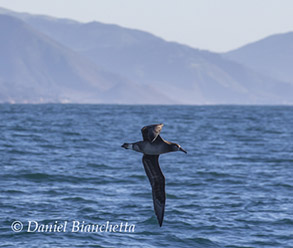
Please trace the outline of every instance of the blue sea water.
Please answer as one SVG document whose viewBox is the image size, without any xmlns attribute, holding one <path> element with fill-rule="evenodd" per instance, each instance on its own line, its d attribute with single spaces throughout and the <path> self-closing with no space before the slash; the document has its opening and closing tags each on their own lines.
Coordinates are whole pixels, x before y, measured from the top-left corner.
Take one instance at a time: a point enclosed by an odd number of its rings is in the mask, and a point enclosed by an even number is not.
<svg viewBox="0 0 293 248">
<path fill-rule="evenodd" d="M 277 106 L 130 106 L 108 105 L 62 105 L 55 104 L 33 105 L 17 105 L 1 104 L 0 112 L 0 247 L 219 247 L 293 247 L 293 107 Z M 141 140 L 140 129 L 146 124 L 165 123 L 161 135 L 164 139 L 179 143 L 188 153 L 175 152 L 160 156 L 160 165 L 166 179 L 166 206 L 163 226 L 159 227 L 154 213 L 150 185 L 143 168 L 141 154 L 119 147 L 125 142 L 133 142 Z M 134 232 L 70 232 L 74 221 L 87 224 L 114 224 L 127 223 L 135 226 Z M 28 232 L 29 221 L 43 225 L 69 223 L 65 232 Z M 14 221 L 21 221 L 23 225 L 22 231 L 14 232 L 11 226 Z"/>
</svg>

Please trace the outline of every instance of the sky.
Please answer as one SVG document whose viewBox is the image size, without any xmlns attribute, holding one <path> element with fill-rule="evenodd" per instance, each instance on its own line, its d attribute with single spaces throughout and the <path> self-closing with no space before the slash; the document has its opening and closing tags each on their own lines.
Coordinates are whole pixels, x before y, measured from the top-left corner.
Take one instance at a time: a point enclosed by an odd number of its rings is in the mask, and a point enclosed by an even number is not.
<svg viewBox="0 0 293 248">
<path fill-rule="evenodd" d="M 0 7 L 20 12 L 26 12 L 36 14 L 43 14 L 57 17 L 74 19 L 82 22 L 97 21 L 105 23 L 117 24 L 121 26 L 138 29 L 149 32 L 169 41 L 175 41 L 196 48 L 218 52 L 223 52 L 235 49 L 249 43 L 263 38 L 273 34 L 282 33 L 293 31 L 293 0 L 0 0 Z"/>
</svg>

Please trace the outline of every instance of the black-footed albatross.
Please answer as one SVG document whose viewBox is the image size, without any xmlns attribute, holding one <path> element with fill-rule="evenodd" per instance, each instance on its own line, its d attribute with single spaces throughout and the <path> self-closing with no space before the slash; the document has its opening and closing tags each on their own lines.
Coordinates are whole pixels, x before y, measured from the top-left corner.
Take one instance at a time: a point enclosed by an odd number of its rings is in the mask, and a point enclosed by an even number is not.
<svg viewBox="0 0 293 248">
<path fill-rule="evenodd" d="M 152 193 L 154 206 L 154 210 L 161 228 L 164 216 L 165 202 L 165 178 L 160 168 L 158 160 L 160 154 L 176 151 L 181 151 L 187 153 L 181 146 L 175 143 L 170 142 L 163 139 L 159 135 L 162 129 L 163 124 L 144 126 L 141 130 L 143 138 L 143 141 L 132 143 L 125 143 L 121 146 L 126 149 L 131 149 L 135 151 L 140 152 L 144 154 L 142 160 L 144 167 L 146 173 L 149 179 L 152 189 Z"/>
</svg>

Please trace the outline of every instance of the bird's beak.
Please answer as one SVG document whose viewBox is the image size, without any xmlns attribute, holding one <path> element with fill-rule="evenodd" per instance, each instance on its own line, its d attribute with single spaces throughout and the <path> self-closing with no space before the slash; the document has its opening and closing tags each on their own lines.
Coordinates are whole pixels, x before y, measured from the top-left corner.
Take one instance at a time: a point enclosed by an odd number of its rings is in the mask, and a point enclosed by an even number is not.
<svg viewBox="0 0 293 248">
<path fill-rule="evenodd" d="M 124 144 L 120 146 L 126 149 L 128 148 L 128 144 L 127 143 L 124 143 Z"/>
<path fill-rule="evenodd" d="M 179 150 L 185 153 L 188 153 L 181 147 L 180 146 Z"/>
</svg>

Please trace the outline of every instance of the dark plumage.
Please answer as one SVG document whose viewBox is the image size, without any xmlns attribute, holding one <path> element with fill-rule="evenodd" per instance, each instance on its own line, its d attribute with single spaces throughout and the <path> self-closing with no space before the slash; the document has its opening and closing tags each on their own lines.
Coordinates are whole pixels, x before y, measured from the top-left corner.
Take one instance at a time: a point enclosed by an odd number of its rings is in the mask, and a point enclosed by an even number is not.
<svg viewBox="0 0 293 248">
<path fill-rule="evenodd" d="M 160 168 L 158 160 L 160 154 L 166 153 L 174 151 L 179 151 L 186 152 L 181 146 L 175 143 L 169 142 L 164 140 L 160 137 L 160 133 L 164 124 L 157 124 L 143 127 L 141 130 L 143 138 L 143 141 L 132 143 L 125 143 L 121 146 L 126 149 L 131 149 L 144 154 L 142 160 L 144 167 L 146 173 L 149 179 L 152 189 L 152 193 L 155 213 L 157 217 L 160 226 L 162 226 L 164 216 L 165 202 L 166 198 L 165 193 L 165 178 Z"/>
</svg>

